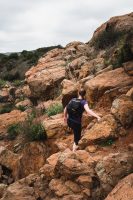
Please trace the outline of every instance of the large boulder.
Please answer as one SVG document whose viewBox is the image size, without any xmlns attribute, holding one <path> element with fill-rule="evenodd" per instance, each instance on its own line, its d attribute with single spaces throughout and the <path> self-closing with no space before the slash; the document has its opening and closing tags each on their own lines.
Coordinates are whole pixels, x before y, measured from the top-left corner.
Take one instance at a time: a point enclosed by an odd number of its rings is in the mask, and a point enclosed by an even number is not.
<svg viewBox="0 0 133 200">
<path fill-rule="evenodd" d="M 62 83 L 62 88 L 63 86 L 62 93 L 62 102 L 64 108 L 72 98 L 77 97 L 78 85 L 72 81 L 65 79 L 64 79 Z"/>
<path fill-rule="evenodd" d="M 64 120 L 62 114 L 57 114 L 59 115 L 56 115 L 48 119 L 45 119 L 42 123 L 44 127 L 48 138 L 54 138 L 52 137 L 56 138 L 60 137 L 60 136 L 65 134 L 67 126 L 64 122 Z"/>
<path fill-rule="evenodd" d="M 51 191 L 52 191 L 59 197 L 66 196 L 64 195 L 69 195 L 75 193 L 79 193 L 80 195 L 81 190 L 80 186 L 79 186 L 75 183 L 71 181 L 67 181 L 65 182 L 60 179 L 52 179 L 50 183 L 49 182 L 49 187 Z"/>
<path fill-rule="evenodd" d="M 118 136 L 118 128 L 117 123 L 114 118 L 111 114 L 107 114 L 109 115 L 104 116 L 101 121 L 97 123 L 93 126 L 92 127 L 91 129 L 86 130 L 86 131 L 81 139 L 79 143 L 80 148 L 83 149 L 87 147 L 89 145 L 91 145 L 95 143 L 99 143 L 103 141 L 105 141 L 111 138 L 117 138 Z"/>
<path fill-rule="evenodd" d="M 120 181 L 118 183 L 115 187 L 107 197 L 105 200 L 131 200 L 133 196 L 133 173 L 129 175 Z"/>
<path fill-rule="evenodd" d="M 40 142 L 33 142 L 31 143 L 27 143 L 24 148 L 22 152 L 22 155 L 20 161 L 21 169 L 20 167 L 20 172 L 21 178 L 28 176 L 29 174 L 37 172 L 45 163 L 47 155 L 46 148 L 45 144 L 44 144 Z"/>
<path fill-rule="evenodd" d="M 124 126 L 126 128 L 128 128 L 133 125 L 133 101 L 127 96 L 124 95 L 118 98 L 113 101 L 111 111 L 113 115 L 114 115 L 117 120 L 119 120 L 123 127 Z"/>
<path fill-rule="evenodd" d="M 125 71 L 121 68 L 119 68 L 117 69 L 103 73 L 90 80 L 85 83 L 85 87 L 87 94 L 86 93 L 87 100 L 91 102 L 95 102 L 107 91 L 114 88 L 121 88 L 126 86 L 131 85 L 133 84 L 133 79 L 125 73 Z"/>
<path fill-rule="evenodd" d="M 90 155 L 89 157 L 89 153 L 85 151 L 80 150 L 79 152 L 78 150 L 76 154 L 75 154 L 68 149 L 67 149 L 59 155 L 57 163 L 55 167 L 55 172 L 58 177 L 63 176 L 66 180 L 71 179 L 75 180 L 73 179 L 77 178 L 82 175 L 88 175 L 86 176 L 94 175 L 94 169 L 93 171 L 94 161 Z"/>
<path fill-rule="evenodd" d="M 53 98 L 56 96 L 58 96 L 58 92 L 56 91 L 60 90 L 60 84 L 65 77 L 65 61 L 61 59 L 61 55 L 63 50 L 59 49 L 56 49 L 52 51 L 47 55 L 45 57 L 40 59 L 37 65 L 29 70 L 26 74 L 26 79 L 31 91 L 33 97 L 40 99 L 49 100 L 47 99 Z"/>
<path fill-rule="evenodd" d="M 114 187 L 119 181 L 122 178 L 126 176 L 132 172 L 133 170 L 133 159 L 132 152 L 126 152 L 124 153 L 120 153 L 110 154 L 106 157 L 105 157 L 97 163 L 96 167 L 95 169 L 98 176 L 105 195 L 107 195 Z"/>
</svg>

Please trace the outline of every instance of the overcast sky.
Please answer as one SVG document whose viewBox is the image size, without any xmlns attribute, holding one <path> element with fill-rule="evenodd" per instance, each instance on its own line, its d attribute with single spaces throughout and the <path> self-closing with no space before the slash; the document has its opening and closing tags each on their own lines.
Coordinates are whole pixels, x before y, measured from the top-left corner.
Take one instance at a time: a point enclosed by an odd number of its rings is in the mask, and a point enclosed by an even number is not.
<svg viewBox="0 0 133 200">
<path fill-rule="evenodd" d="M 26 50 L 31 50 L 42 47 L 56 45 L 61 44 L 63 46 L 72 41 L 79 41 L 86 42 L 90 40 L 95 29 L 110 18 L 110 17 L 129 13 L 133 11 L 133 0 L 0 0 L 0 52 L 10 52 Z"/>
</svg>

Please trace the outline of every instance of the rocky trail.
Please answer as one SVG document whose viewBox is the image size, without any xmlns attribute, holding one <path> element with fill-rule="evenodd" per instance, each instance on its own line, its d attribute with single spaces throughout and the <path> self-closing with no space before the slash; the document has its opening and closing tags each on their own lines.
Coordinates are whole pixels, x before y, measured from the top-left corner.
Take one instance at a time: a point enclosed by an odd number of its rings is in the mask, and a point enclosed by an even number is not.
<svg viewBox="0 0 133 200">
<path fill-rule="evenodd" d="M 98 28 L 94 33 L 92 38 L 89 42 L 85 43 L 75 41 L 70 43 L 63 48 L 54 48 L 42 55 L 36 64 L 26 71 L 24 81 L 18 80 L 11 81 L 0 79 L 0 200 L 105 200 L 133 200 L 133 13 L 122 16 L 113 17 Z M 86 98 L 89 104 L 90 108 L 101 116 L 101 120 L 98 122 L 92 117 L 84 113 L 82 121 L 83 130 L 81 139 L 79 143 L 79 148 L 76 152 L 72 152 L 73 138 L 73 133 L 68 128 L 63 119 L 63 109 L 71 98 L 75 97 L 79 88 L 84 88 L 86 91 Z"/>
</svg>

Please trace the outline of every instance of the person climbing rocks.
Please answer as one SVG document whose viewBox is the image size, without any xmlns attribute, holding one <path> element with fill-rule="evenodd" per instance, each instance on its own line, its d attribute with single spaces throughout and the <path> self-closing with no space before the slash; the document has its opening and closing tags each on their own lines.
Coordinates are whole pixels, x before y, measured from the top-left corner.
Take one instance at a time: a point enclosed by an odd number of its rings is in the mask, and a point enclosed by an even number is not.
<svg viewBox="0 0 133 200">
<path fill-rule="evenodd" d="M 81 132 L 82 128 L 81 123 L 83 112 L 85 111 L 90 115 L 96 117 L 98 121 L 102 118 L 99 116 L 90 109 L 86 100 L 85 99 L 86 91 L 82 89 L 78 93 L 78 98 L 74 98 L 70 100 L 70 101 L 64 109 L 64 122 L 68 124 L 68 128 L 69 126 L 73 131 L 74 137 L 73 152 L 77 150 L 78 148 L 78 143 L 81 138 Z"/>
</svg>

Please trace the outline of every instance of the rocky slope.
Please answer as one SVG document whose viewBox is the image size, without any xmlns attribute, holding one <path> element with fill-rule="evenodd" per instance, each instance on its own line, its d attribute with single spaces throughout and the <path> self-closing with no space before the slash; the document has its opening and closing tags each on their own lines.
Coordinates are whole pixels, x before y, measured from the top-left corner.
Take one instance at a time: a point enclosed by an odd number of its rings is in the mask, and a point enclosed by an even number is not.
<svg viewBox="0 0 133 200">
<path fill-rule="evenodd" d="M 17 84 L 6 82 L 1 82 L 0 99 L 0 159 L 0 200 L 7 200 L 63 200 L 114 200 L 131 200 L 133 195 L 132 177 L 133 169 L 133 65 L 133 13 L 126 15 L 112 18 L 97 29 L 89 42 L 85 44 L 80 42 L 73 42 L 69 44 L 64 48 L 57 48 L 46 53 L 39 59 L 38 63 L 27 71 L 25 75 L 25 82 Z M 77 90 L 82 87 L 85 88 L 87 93 L 86 97 L 91 108 L 95 110 L 103 118 L 98 123 L 94 118 L 84 114 L 83 119 L 83 127 L 82 138 L 79 144 L 79 149 L 74 154 L 72 151 L 73 136 L 71 132 L 63 121 L 63 108 L 72 97 L 76 96 Z M 123 195 L 123 188 L 125 192 Z"/>
<path fill-rule="evenodd" d="M 25 73 L 31 66 L 36 65 L 37 62 L 40 57 L 49 51 L 55 48 L 62 48 L 59 44 L 58 46 L 54 46 L 41 48 L 31 51 L 29 51 L 23 50 L 23 51 L 18 53 L 14 53 L 0 54 L 0 78 L 11 81 L 20 79 L 23 80 L 25 76 Z"/>
</svg>

